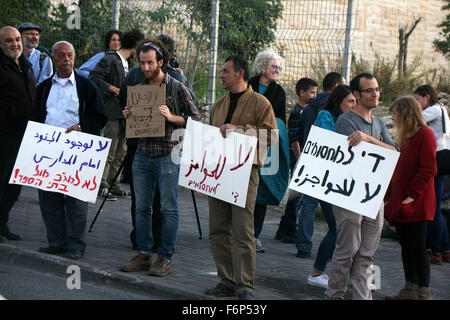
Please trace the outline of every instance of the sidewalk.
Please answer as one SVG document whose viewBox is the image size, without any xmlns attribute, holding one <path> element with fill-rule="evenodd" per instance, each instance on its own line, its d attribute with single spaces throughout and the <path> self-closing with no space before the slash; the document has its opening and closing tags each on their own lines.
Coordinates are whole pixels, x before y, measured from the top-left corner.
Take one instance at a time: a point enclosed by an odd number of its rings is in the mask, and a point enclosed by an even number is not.
<svg viewBox="0 0 450 320">
<path fill-rule="evenodd" d="M 119 271 L 119 266 L 128 261 L 135 253 L 131 248 L 129 234 L 131 230 L 130 199 L 120 199 L 106 202 L 91 232 L 87 234 L 87 246 L 84 258 L 76 262 L 61 257 L 38 253 L 38 247 L 47 246 L 46 230 L 41 217 L 38 202 L 37 190 L 24 186 L 21 195 L 10 214 L 10 229 L 22 236 L 23 241 L 7 241 L 0 244 L 0 259 L 8 259 L 13 263 L 24 263 L 36 268 L 44 268 L 48 271 L 66 273 L 67 266 L 75 264 L 80 266 L 82 280 L 88 278 L 96 281 L 113 283 L 125 287 L 131 287 L 146 290 L 157 290 L 173 299 L 214 299 L 214 297 L 203 294 L 204 289 L 215 286 L 218 281 L 208 239 L 208 205 L 206 196 L 195 194 L 200 218 L 203 237 L 200 239 L 190 190 L 179 188 L 180 229 L 175 254 L 172 261 L 172 273 L 165 277 L 150 277 L 146 272 L 128 273 Z M 265 248 L 266 253 L 257 253 L 256 266 L 255 298 L 267 300 L 324 300 L 324 290 L 306 285 L 306 279 L 313 265 L 318 246 L 326 230 L 326 226 L 321 223 L 317 224 L 314 238 L 313 259 L 301 259 L 296 257 L 296 249 L 294 244 L 285 244 L 273 239 L 280 220 L 280 213 L 268 208 L 264 227 L 260 237 Z M 381 270 L 381 289 L 374 291 L 374 300 L 383 300 L 384 296 L 396 294 L 404 282 L 399 243 L 389 239 L 382 239 L 375 257 L 375 263 Z M 450 300 L 450 264 L 446 263 L 442 265 L 431 265 L 431 281 L 433 299 Z M 89 204 L 88 230 L 101 203 L 99 198 L 96 204 Z M 352 298 L 348 292 L 347 298 Z"/>
</svg>

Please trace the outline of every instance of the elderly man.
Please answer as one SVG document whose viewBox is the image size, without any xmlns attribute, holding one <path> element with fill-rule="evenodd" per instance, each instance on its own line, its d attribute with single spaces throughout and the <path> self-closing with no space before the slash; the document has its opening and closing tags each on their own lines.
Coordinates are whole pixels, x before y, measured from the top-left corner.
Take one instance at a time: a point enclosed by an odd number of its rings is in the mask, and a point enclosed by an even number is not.
<svg viewBox="0 0 450 320">
<path fill-rule="evenodd" d="M 32 111 L 35 95 L 35 81 L 32 66 L 22 54 L 22 43 L 19 31 L 15 27 L 7 26 L 0 30 L 0 135 L 0 147 L 3 153 L 0 159 L 0 242 L 4 241 L 2 236 L 10 240 L 20 240 L 20 236 L 9 231 L 7 224 L 9 219 L 9 212 L 19 196 L 21 188 L 19 185 L 14 185 L 8 183 L 28 120 L 32 118 Z"/>
<path fill-rule="evenodd" d="M 53 61 L 56 67 L 56 74 L 42 83 L 37 88 L 36 103 L 34 113 L 35 121 L 67 129 L 66 133 L 76 130 L 98 135 L 107 121 L 102 100 L 97 88 L 93 82 L 78 75 L 73 69 L 75 51 L 72 45 L 65 41 L 59 41 L 52 46 Z M 51 254 L 61 254 L 65 253 L 67 258 L 78 259 L 82 257 L 86 248 L 85 231 L 87 219 L 88 203 L 60 193 L 38 190 L 39 200 L 42 216 L 47 229 L 47 236 L 49 247 L 39 249 L 40 252 Z"/>
<path fill-rule="evenodd" d="M 32 65 L 37 86 L 43 81 L 48 78 L 53 74 L 53 65 L 49 56 L 44 52 L 39 51 L 37 48 L 39 44 L 40 35 L 41 27 L 32 23 L 28 22 L 20 25 L 18 29 L 21 34 L 22 38 L 23 46 L 23 55 L 29 60 Z"/>
<path fill-rule="evenodd" d="M 256 251 L 254 237 L 254 220 L 253 216 L 259 179 L 257 165 L 262 167 L 269 143 L 258 138 L 258 149 L 265 148 L 256 152 L 257 164 L 252 166 L 245 209 L 214 198 L 209 197 L 209 224 L 211 247 L 220 281 L 214 288 L 205 290 L 206 294 L 218 296 L 232 296 L 238 294 L 240 300 L 249 300 L 254 298 L 254 286 Z M 213 105 L 210 118 L 211 125 L 219 127 L 223 137 L 226 138 L 227 132 L 239 129 L 245 130 L 250 129 L 269 131 L 277 128 L 274 112 L 270 102 L 263 96 L 253 91 L 252 87 L 248 85 L 249 74 L 247 61 L 239 56 L 232 56 L 226 59 L 221 71 L 220 76 L 222 87 L 230 93 L 220 99 Z"/>
</svg>

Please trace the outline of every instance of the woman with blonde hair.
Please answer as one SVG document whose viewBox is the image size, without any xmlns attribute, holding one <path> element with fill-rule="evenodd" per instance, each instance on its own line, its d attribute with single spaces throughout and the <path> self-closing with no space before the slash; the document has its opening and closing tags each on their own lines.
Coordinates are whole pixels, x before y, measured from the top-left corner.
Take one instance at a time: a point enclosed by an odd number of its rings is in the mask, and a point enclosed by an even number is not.
<svg viewBox="0 0 450 320">
<path fill-rule="evenodd" d="M 402 259 L 405 277 L 405 287 L 395 296 L 387 299 L 394 299 L 431 300 L 431 294 L 429 286 L 430 278 L 430 264 L 427 253 L 426 243 L 428 224 L 433 220 L 436 204 L 434 185 L 434 177 L 437 171 L 436 158 L 436 140 L 433 132 L 426 124 L 423 117 L 421 106 L 413 96 L 405 96 L 396 100 L 390 107 L 396 128 L 396 141 L 400 148 L 400 155 L 385 198 L 385 218 L 396 231 L 401 247 Z"/>
</svg>

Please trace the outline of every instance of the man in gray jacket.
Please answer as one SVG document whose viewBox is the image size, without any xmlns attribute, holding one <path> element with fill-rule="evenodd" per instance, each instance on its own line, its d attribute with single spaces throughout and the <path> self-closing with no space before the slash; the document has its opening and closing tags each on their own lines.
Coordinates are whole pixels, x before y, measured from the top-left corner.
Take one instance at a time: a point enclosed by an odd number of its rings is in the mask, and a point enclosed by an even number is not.
<svg viewBox="0 0 450 320">
<path fill-rule="evenodd" d="M 112 140 L 99 191 L 99 196 L 106 197 L 108 190 L 124 159 L 127 149 L 125 134 L 125 122 L 119 100 L 120 88 L 126 75 L 131 68 L 131 59 L 136 57 L 137 43 L 145 37 L 139 30 L 131 30 L 123 34 L 121 49 L 117 51 L 109 50 L 90 73 L 89 79 L 95 82 L 103 96 L 108 121 L 104 129 L 103 136 L 113 139 Z M 131 195 L 127 191 L 121 188 L 120 181 L 120 177 L 118 177 L 111 189 L 111 193 L 107 200 L 115 200 L 115 197 L 128 197 Z"/>
</svg>

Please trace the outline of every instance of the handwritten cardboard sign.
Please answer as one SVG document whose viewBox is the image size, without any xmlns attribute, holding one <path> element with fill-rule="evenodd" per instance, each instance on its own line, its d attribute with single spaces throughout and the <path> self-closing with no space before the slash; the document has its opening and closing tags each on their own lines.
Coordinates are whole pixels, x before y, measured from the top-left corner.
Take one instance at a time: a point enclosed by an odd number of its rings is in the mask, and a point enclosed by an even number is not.
<svg viewBox="0 0 450 320">
<path fill-rule="evenodd" d="M 245 207 L 248 185 L 254 156 L 255 156 L 257 141 L 256 137 L 249 136 L 237 133 L 231 133 L 224 139 L 220 133 L 219 128 L 203 124 L 199 122 L 188 119 L 188 121 L 183 141 L 183 149 L 181 158 L 179 180 L 179 185 L 197 191 L 201 193 L 241 207 Z"/>
<path fill-rule="evenodd" d="M 368 217 L 374 219 L 377 215 L 381 205 L 399 156 L 398 152 L 364 142 L 359 143 L 356 147 L 349 147 L 346 136 L 327 130 L 313 126 L 297 163 L 290 183 L 289 188 Z"/>
<path fill-rule="evenodd" d="M 161 137 L 165 135 L 165 119 L 159 110 L 159 106 L 166 104 L 166 84 L 160 85 L 150 85 L 128 86 L 127 91 L 127 105 L 130 109 L 131 113 L 126 122 L 126 138 L 132 138 L 155 137 Z"/>
<path fill-rule="evenodd" d="M 46 191 L 62 193 L 84 201 L 95 203 L 110 145 L 111 139 L 75 131 L 65 134 L 66 129 L 29 121 L 19 150 L 9 183 L 30 186 Z"/>
</svg>

